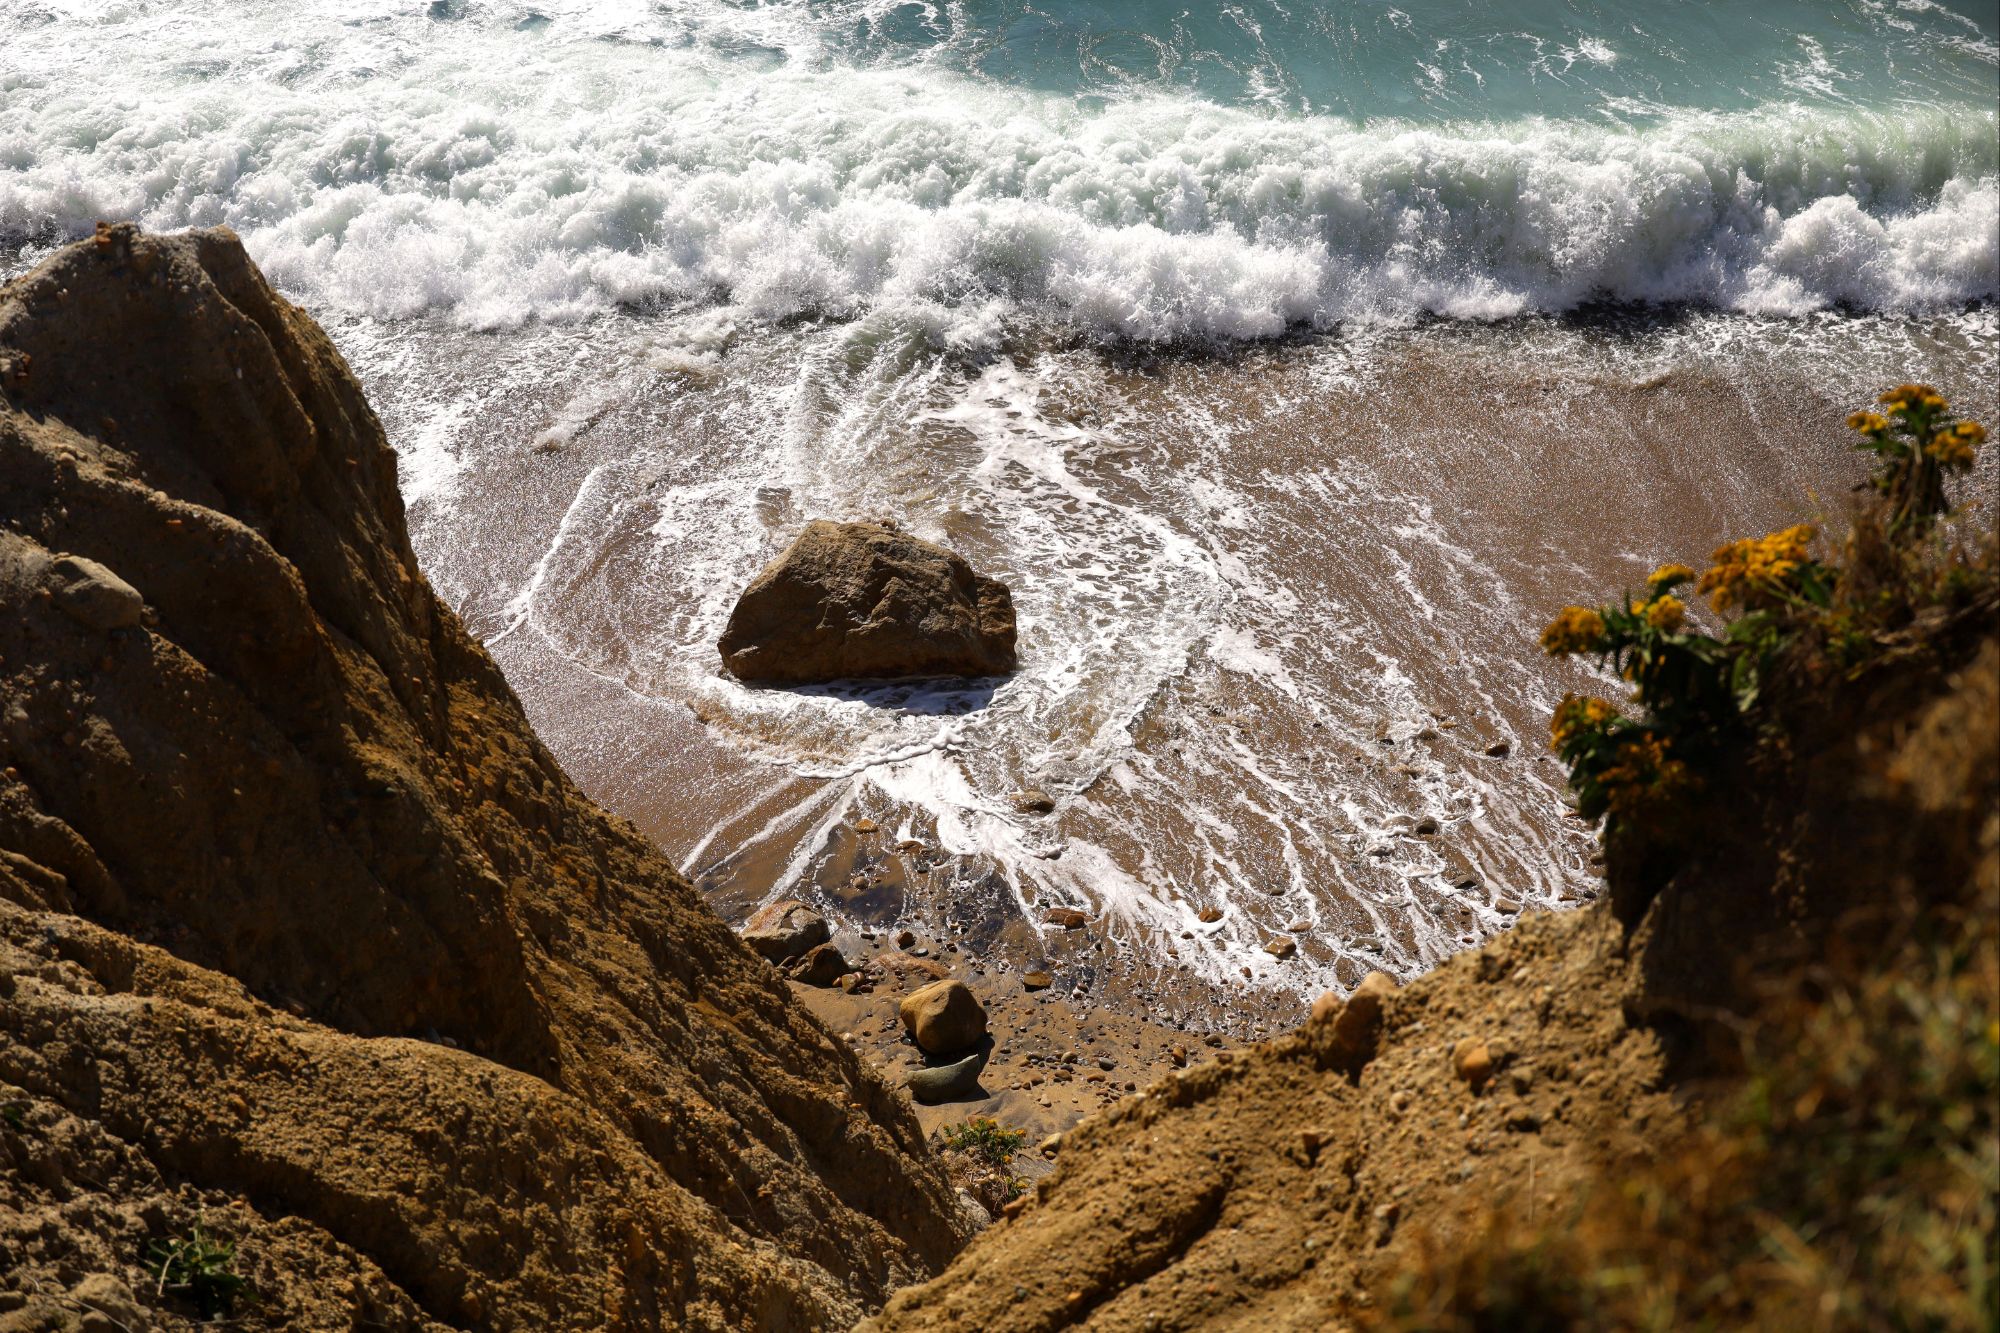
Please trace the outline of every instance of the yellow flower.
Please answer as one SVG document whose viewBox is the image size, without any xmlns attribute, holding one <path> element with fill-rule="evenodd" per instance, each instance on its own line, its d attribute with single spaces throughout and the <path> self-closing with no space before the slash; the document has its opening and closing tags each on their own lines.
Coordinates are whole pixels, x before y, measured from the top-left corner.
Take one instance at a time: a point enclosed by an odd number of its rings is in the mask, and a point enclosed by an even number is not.
<svg viewBox="0 0 2000 1333">
<path fill-rule="evenodd" d="M 1542 633 L 1540 643 L 1545 652 L 1553 657 L 1597 650 L 1605 631 L 1605 622 L 1597 611 L 1577 606 L 1571 606 L 1563 609 Z"/>
<path fill-rule="evenodd" d="M 1712 556 L 1713 564 L 1699 582 L 1698 591 L 1708 595 L 1718 611 L 1751 604 L 1783 589 L 1783 584 L 1809 560 L 1806 547 L 1817 533 L 1811 525 L 1799 525 L 1757 538 L 1746 538 L 1717 548 Z"/>
<path fill-rule="evenodd" d="M 1556 708 L 1551 721 L 1551 748 L 1559 751 L 1581 732 L 1601 729 L 1619 716 L 1618 710 L 1604 700 L 1568 694 Z"/>
<path fill-rule="evenodd" d="M 1670 633 L 1680 629 L 1685 617 L 1685 605 L 1679 599 L 1669 594 L 1663 594 L 1643 608 L 1647 622 L 1652 628 Z"/>
<path fill-rule="evenodd" d="M 1885 392 L 1878 398 L 1878 402 L 1895 410 L 1927 409 L 1933 411 L 1942 411 L 1947 405 L 1946 400 L 1931 386 L 1923 384 L 1905 383 Z"/>
<path fill-rule="evenodd" d="M 1865 434 L 1877 434 L 1885 432 L 1890 429 L 1890 422 L 1879 413 L 1868 411 L 1860 411 L 1849 416 L 1846 424 L 1852 429 Z"/>
<path fill-rule="evenodd" d="M 1607 790 L 1610 812 L 1614 818 L 1629 819 L 1654 800 L 1670 796 L 1691 784 L 1689 770 L 1684 762 L 1667 757 L 1671 742 L 1666 738 L 1642 735 L 1629 738 L 1620 743 L 1616 763 L 1603 771 L 1598 779 Z"/>
<path fill-rule="evenodd" d="M 1962 469 L 1971 467 L 1975 457 L 1974 448 L 1961 437 L 1951 432 L 1940 432 L 1927 445 L 1925 451 L 1947 467 Z"/>
<path fill-rule="evenodd" d="M 1655 594 L 1693 580 L 1696 576 L 1695 571 L 1688 566 L 1676 563 L 1670 563 L 1657 568 L 1647 579 L 1648 589 Z"/>
</svg>

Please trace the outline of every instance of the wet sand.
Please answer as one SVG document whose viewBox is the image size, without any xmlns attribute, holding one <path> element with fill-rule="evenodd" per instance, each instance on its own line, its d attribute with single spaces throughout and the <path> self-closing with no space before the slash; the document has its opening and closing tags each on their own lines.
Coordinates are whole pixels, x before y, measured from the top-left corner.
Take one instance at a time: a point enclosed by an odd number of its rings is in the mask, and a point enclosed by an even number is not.
<svg viewBox="0 0 2000 1333">
<path fill-rule="evenodd" d="M 547 332 L 538 340 L 343 332 L 402 451 L 419 555 L 443 592 L 493 648 L 546 740 L 594 796 L 637 821 L 734 917 L 776 896 L 807 896 L 853 929 L 909 928 L 1015 971 L 1046 966 L 1067 1003 L 1245 1035 L 1291 1021 L 1319 990 L 1350 986 L 1373 967 L 1409 976 L 1509 925 L 1519 910 L 1577 904 L 1594 894 L 1593 837 L 1568 814 L 1545 742 L 1547 711 L 1566 689 L 1611 685 L 1538 655 L 1535 633 L 1561 604 L 1613 595 L 1668 558 L 1698 564 L 1718 541 L 1840 511 L 1863 469 L 1839 422 L 1880 385 L 1930 378 L 1976 415 L 1994 416 L 1992 312 L 1925 322 L 1829 316 L 1796 322 L 1617 314 L 1496 326 L 1446 324 L 1203 353 L 1133 354 L 1054 344 L 968 362 L 817 325 L 734 335 L 718 352 L 669 320 Z M 965 687 L 752 692 L 719 675 L 712 643 L 736 591 L 806 518 L 885 516 L 953 545 L 1015 588 L 1025 663 L 1015 680 Z M 1056 798 L 1051 815 L 1018 812 L 1010 796 L 1030 786 Z M 1084 911 L 1092 926 L 1073 935 L 1045 923 L 1055 906 Z M 1279 962 L 1263 946 L 1283 935 L 1298 954 Z M 1990 462 L 1970 490 L 1992 494 Z"/>
</svg>

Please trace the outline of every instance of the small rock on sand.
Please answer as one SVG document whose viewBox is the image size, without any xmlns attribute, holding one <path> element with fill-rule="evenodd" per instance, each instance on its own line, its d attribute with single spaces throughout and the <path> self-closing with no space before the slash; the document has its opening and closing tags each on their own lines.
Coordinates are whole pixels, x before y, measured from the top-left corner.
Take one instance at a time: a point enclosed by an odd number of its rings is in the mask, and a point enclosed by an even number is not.
<svg viewBox="0 0 2000 1333">
<path fill-rule="evenodd" d="M 1198 920 L 1205 924 L 1212 924 L 1218 922 L 1222 919 L 1223 913 L 1220 909 L 1213 907 L 1204 907 L 1198 913 Z"/>
<path fill-rule="evenodd" d="M 1025 989 L 1031 991 L 1038 991 L 1048 988 L 1052 983 L 1053 978 L 1049 972 L 1041 970 L 1034 970 L 1022 974 L 1022 982 Z"/>
<path fill-rule="evenodd" d="M 1079 910 L 1068 908 L 1052 908 L 1045 913 L 1044 920 L 1049 924 L 1057 926 L 1065 930 L 1075 930 L 1084 927 L 1088 922 L 1088 916 Z"/>
<path fill-rule="evenodd" d="M 951 1064 L 926 1067 L 911 1071 L 906 1078 L 906 1084 L 917 1101 L 928 1105 L 970 1095 L 977 1090 L 980 1076 L 986 1061 L 985 1052 L 975 1052 Z"/>
<path fill-rule="evenodd" d="M 819 987 L 836 986 L 842 978 L 855 970 L 853 966 L 832 943 L 822 943 L 807 951 L 789 970 L 789 975 L 803 983 Z"/>
<path fill-rule="evenodd" d="M 1263 948 L 1266 953 L 1279 960 L 1291 959 L 1297 952 L 1297 942 L 1288 936 L 1278 936 L 1267 942 Z"/>
<path fill-rule="evenodd" d="M 48 567 L 52 598 L 56 606 L 73 619 L 89 628 L 103 631 L 136 626 L 140 621 L 145 603 L 140 593 L 111 570 L 95 561 L 80 556 L 66 555 L 54 559 Z"/>
<path fill-rule="evenodd" d="M 1056 804 L 1053 798 L 1047 793 L 1039 789 L 1028 789 L 1014 794 L 1012 801 L 1015 808 L 1023 813 L 1046 814 L 1053 812 Z"/>
</svg>

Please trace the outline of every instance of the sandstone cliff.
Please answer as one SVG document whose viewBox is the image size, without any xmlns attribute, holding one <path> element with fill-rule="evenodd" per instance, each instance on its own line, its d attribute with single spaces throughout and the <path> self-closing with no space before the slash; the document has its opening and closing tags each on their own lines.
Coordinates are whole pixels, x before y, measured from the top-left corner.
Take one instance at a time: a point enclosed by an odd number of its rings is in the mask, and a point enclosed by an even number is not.
<svg viewBox="0 0 2000 1333">
<path fill-rule="evenodd" d="M 81 1327 L 130 1285 L 144 1320 L 190 1313 L 139 1279 L 147 1247 L 200 1228 L 231 1245 L 256 1297 L 237 1313 L 255 1327 L 838 1327 L 950 1258 L 966 1226 L 905 1105 L 810 1016 L 636 831 L 583 798 L 535 738 L 498 670 L 426 585 L 407 542 L 392 450 L 342 360 L 313 322 L 273 293 L 226 230 L 161 240 L 120 226 L 62 252 L 0 294 L 0 1104 L 0 1327 Z"/>
</svg>

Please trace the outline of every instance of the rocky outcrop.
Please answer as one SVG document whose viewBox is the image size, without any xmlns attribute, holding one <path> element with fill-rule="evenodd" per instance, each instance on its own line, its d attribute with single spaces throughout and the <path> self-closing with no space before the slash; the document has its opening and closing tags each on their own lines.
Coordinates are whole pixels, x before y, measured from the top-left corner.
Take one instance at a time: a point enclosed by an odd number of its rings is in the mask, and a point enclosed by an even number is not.
<svg viewBox="0 0 2000 1333">
<path fill-rule="evenodd" d="M 957 554 L 882 524 L 814 521 L 752 581 L 735 606 L 718 646 L 725 669 L 742 680 L 761 684 L 792 685 L 854 678 L 973 677 L 1009 674 L 1016 666 L 1016 625 L 1010 592 L 1002 582 L 978 574 Z"/>
<path fill-rule="evenodd" d="M 967 1229 L 904 1101 L 790 999 L 781 975 L 746 949 L 638 832 L 585 799 L 535 737 L 496 666 L 431 592 L 408 546 L 392 453 L 355 380 L 318 327 L 272 292 L 227 231 L 154 239 L 120 226 L 64 251 L 0 292 L 0 1114 L 0 1318 L 49 1328 L 82 1318 L 74 1291 L 89 1274 L 129 1287 L 154 1316 L 189 1314 L 141 1271 L 148 1245 L 202 1229 L 227 1244 L 260 1298 L 243 1316 L 252 1327 L 837 1328 L 949 1258 Z"/>
</svg>

